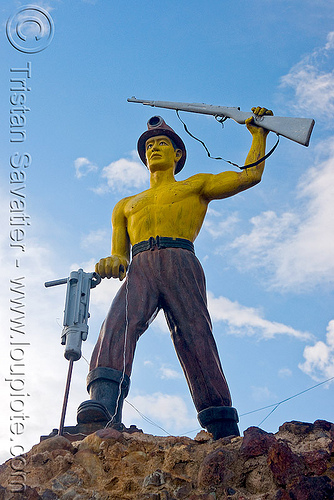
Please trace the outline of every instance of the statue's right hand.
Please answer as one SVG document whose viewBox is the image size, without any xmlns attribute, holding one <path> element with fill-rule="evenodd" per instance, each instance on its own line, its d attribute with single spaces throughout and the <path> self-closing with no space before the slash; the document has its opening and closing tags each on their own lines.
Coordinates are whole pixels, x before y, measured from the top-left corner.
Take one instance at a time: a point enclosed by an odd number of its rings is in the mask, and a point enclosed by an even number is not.
<svg viewBox="0 0 334 500">
<path fill-rule="evenodd" d="M 125 279 L 128 262 L 126 258 L 116 255 L 112 255 L 105 258 L 100 259 L 100 260 L 95 266 L 95 271 L 103 278 L 118 278 L 121 280 Z"/>
</svg>

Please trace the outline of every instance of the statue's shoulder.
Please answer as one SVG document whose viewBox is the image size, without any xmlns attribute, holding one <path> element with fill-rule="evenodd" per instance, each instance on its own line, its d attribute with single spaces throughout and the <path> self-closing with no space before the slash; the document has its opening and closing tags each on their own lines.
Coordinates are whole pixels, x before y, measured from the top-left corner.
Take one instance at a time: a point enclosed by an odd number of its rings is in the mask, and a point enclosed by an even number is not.
<svg viewBox="0 0 334 500">
<path fill-rule="evenodd" d="M 125 208 L 128 202 L 132 200 L 136 195 L 132 195 L 124 198 L 118 201 L 114 207 L 113 211 L 114 213 L 122 211 L 124 211 Z"/>
<path fill-rule="evenodd" d="M 213 174 L 203 173 L 198 173 L 188 178 L 183 181 L 178 181 L 182 184 L 183 182 L 185 185 L 193 187 L 195 189 L 200 189 L 207 181 L 212 175 Z"/>
<path fill-rule="evenodd" d="M 193 182 L 197 182 L 207 178 L 213 174 L 207 173 L 197 173 L 190 177 L 185 180 L 186 181 Z"/>
</svg>

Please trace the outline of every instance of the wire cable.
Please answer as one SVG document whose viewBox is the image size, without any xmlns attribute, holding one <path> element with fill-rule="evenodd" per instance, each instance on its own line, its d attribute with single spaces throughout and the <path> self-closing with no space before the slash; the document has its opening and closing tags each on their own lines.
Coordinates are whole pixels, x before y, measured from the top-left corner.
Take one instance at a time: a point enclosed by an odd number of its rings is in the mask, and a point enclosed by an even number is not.
<svg viewBox="0 0 334 500">
<path fill-rule="evenodd" d="M 125 402 L 131 406 L 143 419 L 144 420 L 150 424 L 158 428 L 159 428 L 169 436 L 171 436 L 171 434 L 162 427 L 153 421 L 142 413 L 135 407 L 133 403 L 132 403 L 126 399 L 125 398 Z"/>
<path fill-rule="evenodd" d="M 192 134 L 185 123 L 181 118 L 179 114 L 179 110 L 176 110 L 176 113 L 179 119 L 182 123 L 186 132 L 194 139 L 202 144 L 202 145 L 206 151 L 209 158 L 211 159 L 224 161 L 240 169 L 241 170 L 256 166 L 264 161 L 274 152 L 277 147 L 279 143 L 279 136 L 277 133 L 277 141 L 269 152 L 258 160 L 252 163 L 245 165 L 241 167 L 237 164 L 229 160 L 227 160 L 221 157 L 213 157 L 210 152 L 206 145 L 203 141 Z"/>
<path fill-rule="evenodd" d="M 269 408 L 273 408 L 269 413 L 258 425 L 258 428 L 280 405 L 301 395 L 320 386 L 330 382 L 334 380 L 334 376 L 330 378 L 317 384 L 291 396 L 276 403 L 259 408 L 239 415 L 240 418 L 244 416 L 258 412 Z M 187 435 L 195 431 L 200 429 L 200 428 L 189 431 L 183 434 Z"/>
<path fill-rule="evenodd" d="M 128 333 L 129 323 L 128 307 L 129 303 L 128 298 L 128 294 L 129 274 L 130 266 L 129 266 L 125 284 L 125 327 L 124 336 L 123 359 L 123 367 L 121 376 L 119 384 L 118 396 L 116 401 L 114 413 L 109 421 L 105 426 L 105 428 L 109 427 L 113 422 L 116 416 L 118 411 L 122 393 L 122 385 L 124 381 L 125 377 L 126 359 L 126 353 Z"/>
<path fill-rule="evenodd" d="M 240 417 L 242 417 L 262 410 L 274 407 L 265 418 L 261 421 L 259 425 L 260 425 L 277 409 L 280 405 L 297 397 L 303 394 L 320 386 L 330 382 L 330 381 L 334 380 L 334 376 L 330 378 L 306 389 L 285 399 L 280 401 L 280 402 L 260 408 L 256 410 L 251 411 L 241 414 Z"/>
</svg>

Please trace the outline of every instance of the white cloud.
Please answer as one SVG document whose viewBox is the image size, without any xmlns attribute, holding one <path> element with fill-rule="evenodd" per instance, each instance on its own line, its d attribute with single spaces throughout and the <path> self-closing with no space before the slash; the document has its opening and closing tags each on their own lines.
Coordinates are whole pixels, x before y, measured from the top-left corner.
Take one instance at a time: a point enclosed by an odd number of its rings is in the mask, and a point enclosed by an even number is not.
<svg viewBox="0 0 334 500">
<path fill-rule="evenodd" d="M 122 284 L 121 280 L 110 278 L 112 279 L 103 279 L 99 285 L 95 287 L 91 295 L 91 304 L 95 311 L 98 310 L 105 316 L 109 308 L 114 297 Z"/>
<path fill-rule="evenodd" d="M 333 31 L 329 33 L 328 32 L 327 38 L 327 42 L 325 46 L 325 51 L 332 50 L 334 49 L 334 31 Z"/>
<path fill-rule="evenodd" d="M 318 118 L 332 119 L 334 108 L 334 70 L 326 71 L 322 69 L 329 58 L 334 48 L 334 32 L 330 32 L 327 37 L 327 43 L 322 47 L 315 50 L 304 58 L 290 70 L 290 72 L 281 79 L 283 87 L 290 87 L 294 90 L 296 99 L 293 106 L 296 109 L 305 111 Z"/>
<path fill-rule="evenodd" d="M 299 368 L 314 379 L 318 381 L 334 377 L 334 320 L 331 320 L 327 327 L 326 342 L 320 341 L 316 342 L 313 346 L 306 346 L 303 354 L 305 359 L 305 363 L 299 364 Z"/>
<path fill-rule="evenodd" d="M 267 386 L 258 387 L 256 386 L 252 386 L 251 389 L 252 393 L 252 397 L 255 401 L 259 402 L 264 401 L 275 398 L 275 395 L 269 390 Z"/>
<path fill-rule="evenodd" d="M 81 246 L 84 248 L 90 248 L 95 249 L 97 245 L 98 246 L 102 244 L 104 245 L 108 242 L 110 245 L 111 234 L 110 230 L 108 231 L 104 229 L 94 229 L 94 230 L 83 236 L 81 240 Z"/>
<path fill-rule="evenodd" d="M 22 321 L 21 334 L 11 332 L 16 342 L 22 341 L 28 343 L 24 348 L 24 356 L 22 360 L 22 368 L 25 391 L 31 395 L 26 397 L 24 412 L 27 417 L 24 423 L 25 427 L 24 433 L 17 439 L 17 443 L 23 446 L 26 450 L 35 443 L 39 441 L 39 436 L 51 432 L 52 428 L 58 426 L 63 388 L 66 374 L 67 364 L 63 356 L 63 349 L 60 344 L 60 337 L 64 299 L 64 290 L 61 286 L 46 290 L 43 285 L 44 280 L 50 280 L 59 276 L 59 268 L 57 264 L 57 256 L 52 254 L 52 250 L 35 241 L 27 241 L 28 248 L 25 256 L 20 259 L 21 267 L 17 270 L 10 264 L 14 258 L 3 245 L 2 250 L 7 262 L 7 266 L 2 265 L 2 275 L 14 279 L 24 275 L 25 295 L 21 302 L 25 306 L 21 309 L 25 313 Z M 20 317 L 15 313 L 10 311 L 8 305 L 8 296 L 15 298 L 15 294 L 9 294 L 7 286 L 0 292 L 5 300 L 1 301 L 5 306 L 1 306 L 1 316 L 7 328 L 7 335 L 2 335 L 1 341 L 5 344 L 1 347 L 0 355 L 1 361 L 0 365 L 3 405 L 7 410 L 10 399 L 9 383 L 3 382 L 10 372 L 11 358 L 8 344 L 10 337 L 9 320 Z M 10 420 L 8 411 L 3 411 L 0 416 L 0 430 L 3 458 L 9 458 L 9 428 Z M 75 368 L 78 374 L 83 365 L 78 362 L 80 366 Z"/>
<path fill-rule="evenodd" d="M 237 301 L 233 302 L 225 297 L 221 297 L 215 298 L 211 292 L 208 292 L 208 303 L 211 316 L 214 321 L 223 321 L 227 323 L 229 328 L 230 333 L 238 335 L 256 335 L 264 339 L 271 339 L 278 335 L 286 335 L 291 336 L 300 340 L 306 340 L 313 337 L 307 332 L 302 332 L 281 323 L 270 321 L 264 318 L 259 310 L 241 305 Z"/>
<path fill-rule="evenodd" d="M 149 174 L 147 168 L 136 160 L 133 152 L 133 159 L 122 158 L 104 167 L 102 171 L 102 177 L 106 180 L 106 184 L 103 184 L 93 190 L 98 194 L 103 194 L 108 191 L 121 192 L 129 192 L 136 188 L 140 188 L 148 184 Z"/>
<path fill-rule="evenodd" d="M 98 169 L 97 165 L 94 164 L 84 157 L 79 157 L 74 161 L 75 172 L 75 176 L 79 179 L 87 175 L 91 172 L 96 172 Z"/>
<path fill-rule="evenodd" d="M 194 415 L 190 415 L 187 407 L 184 401 L 180 396 L 165 394 L 158 392 L 150 395 L 139 395 L 129 398 L 129 402 L 133 404 L 139 411 L 144 413 L 144 415 L 162 427 L 168 432 L 173 435 L 180 431 L 185 432 L 198 427 L 198 422 Z M 124 404 L 124 422 L 127 426 L 134 423 L 140 427 L 142 424 L 142 418 L 130 405 Z"/>
<path fill-rule="evenodd" d="M 151 328 L 152 328 L 160 333 L 166 334 L 170 334 L 164 314 L 162 308 L 158 313 L 153 322 L 152 323 Z"/>
<path fill-rule="evenodd" d="M 263 263 L 268 263 L 268 258 L 270 261 L 270 250 L 273 246 L 285 241 L 287 237 L 292 236 L 294 230 L 298 225 L 299 220 L 296 218 L 295 214 L 291 212 L 287 212 L 279 216 L 273 211 L 267 211 L 250 219 L 253 228 L 250 234 L 245 234 L 237 237 L 231 245 L 232 248 L 239 249 L 239 252 L 245 255 L 254 255 L 254 259 L 258 260 L 260 265 Z M 252 261 L 253 265 L 257 265 L 256 261 Z"/>
<path fill-rule="evenodd" d="M 223 235 L 231 233 L 235 228 L 236 224 L 240 221 L 237 213 L 232 213 L 226 217 L 222 216 L 219 212 L 209 209 L 208 211 L 206 220 L 204 221 L 203 228 L 205 228 L 214 239 Z M 218 220 L 217 222 L 218 217 L 223 218 L 223 220 Z"/>
<path fill-rule="evenodd" d="M 288 368 L 281 368 L 278 373 L 278 374 L 280 378 L 284 378 L 291 377 L 292 375 L 292 371 Z"/>
<path fill-rule="evenodd" d="M 272 211 L 265 212 L 249 220 L 253 227 L 249 234 L 245 234 L 235 239 L 231 246 L 235 250 L 239 251 L 236 262 L 242 257 L 247 258 L 248 267 L 265 268 L 271 277 L 271 284 L 281 289 L 310 289 L 318 284 L 333 283 L 334 279 L 334 261 L 332 257 L 334 253 L 334 212 L 333 208 L 334 190 L 334 136 L 319 144 L 317 149 L 319 155 L 326 155 L 318 164 L 306 171 L 296 191 L 297 199 L 297 207 L 290 211 L 279 215 Z"/>
<path fill-rule="evenodd" d="M 46 1 L 41 1 L 41 0 L 33 4 L 39 6 L 43 8 L 47 11 L 50 12 L 55 10 L 55 7 L 51 6 L 50 2 Z"/>
<path fill-rule="evenodd" d="M 163 365 L 160 369 L 160 375 L 161 379 L 165 379 L 169 380 L 174 379 L 178 379 L 183 378 L 183 375 L 179 372 L 165 365 Z"/>
</svg>

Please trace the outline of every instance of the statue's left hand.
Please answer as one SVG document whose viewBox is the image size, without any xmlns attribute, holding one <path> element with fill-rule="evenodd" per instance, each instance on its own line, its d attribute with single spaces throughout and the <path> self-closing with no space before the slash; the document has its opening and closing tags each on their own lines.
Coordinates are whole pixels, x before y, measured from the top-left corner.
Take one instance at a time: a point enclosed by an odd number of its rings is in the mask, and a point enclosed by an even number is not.
<svg viewBox="0 0 334 500">
<path fill-rule="evenodd" d="M 251 133 L 253 135 L 257 134 L 261 134 L 265 136 L 269 133 L 269 131 L 264 129 L 260 126 L 255 124 L 253 119 L 255 118 L 251 117 L 247 119 L 246 119 L 245 123 L 248 129 Z M 260 117 L 265 115 L 269 116 L 273 116 L 273 111 L 269 110 L 266 108 L 258 106 L 259 107 L 255 107 L 251 108 L 253 114 Z"/>
</svg>

